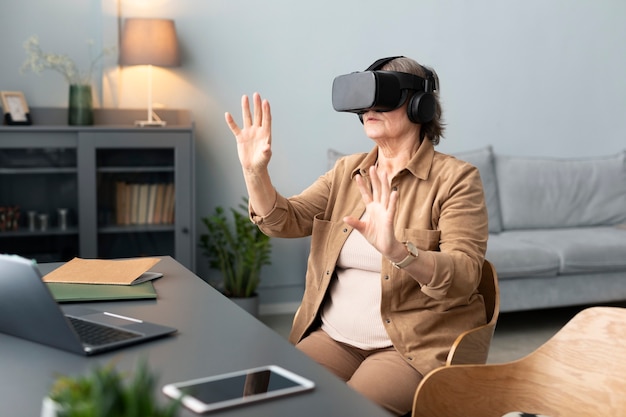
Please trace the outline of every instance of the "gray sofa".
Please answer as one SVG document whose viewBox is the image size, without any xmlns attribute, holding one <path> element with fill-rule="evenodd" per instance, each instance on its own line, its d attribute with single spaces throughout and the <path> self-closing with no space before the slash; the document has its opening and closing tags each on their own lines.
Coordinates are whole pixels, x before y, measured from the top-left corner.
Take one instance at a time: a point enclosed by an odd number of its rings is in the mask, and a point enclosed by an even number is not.
<svg viewBox="0 0 626 417">
<path fill-rule="evenodd" d="M 489 217 L 490 232 L 486 257 L 493 263 L 498 274 L 501 296 L 501 312 L 505 312 L 576 305 L 607 303 L 626 300 L 626 151 L 611 156 L 575 159 L 518 157 L 495 154 L 490 146 L 476 151 L 454 154 L 459 158 L 472 164 L 479 169 L 483 182 Z"/>
</svg>

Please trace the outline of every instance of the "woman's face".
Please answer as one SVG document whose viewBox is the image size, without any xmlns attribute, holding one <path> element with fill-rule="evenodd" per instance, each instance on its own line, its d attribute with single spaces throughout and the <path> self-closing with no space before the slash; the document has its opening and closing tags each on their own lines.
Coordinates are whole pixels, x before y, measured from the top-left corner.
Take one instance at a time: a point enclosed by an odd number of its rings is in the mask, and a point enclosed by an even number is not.
<svg viewBox="0 0 626 417">
<path fill-rule="evenodd" d="M 369 111 L 363 114 L 363 120 L 364 130 L 367 136 L 374 140 L 382 140 L 397 139 L 409 136 L 414 139 L 419 137 L 419 133 L 420 125 L 411 122 L 408 117 L 407 112 L 407 102 L 397 109 L 387 112 L 381 112 Z"/>
</svg>

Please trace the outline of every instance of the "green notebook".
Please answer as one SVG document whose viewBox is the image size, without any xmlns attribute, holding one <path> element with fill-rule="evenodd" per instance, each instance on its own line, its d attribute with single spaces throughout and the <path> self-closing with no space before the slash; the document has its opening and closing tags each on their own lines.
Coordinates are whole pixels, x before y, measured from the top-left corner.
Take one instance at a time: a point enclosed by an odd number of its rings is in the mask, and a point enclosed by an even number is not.
<svg viewBox="0 0 626 417">
<path fill-rule="evenodd" d="M 63 283 L 46 283 L 56 301 L 61 302 L 103 301 L 134 299 L 157 299 L 157 294 L 151 280 L 140 284 L 132 285 L 85 284 Z"/>
</svg>

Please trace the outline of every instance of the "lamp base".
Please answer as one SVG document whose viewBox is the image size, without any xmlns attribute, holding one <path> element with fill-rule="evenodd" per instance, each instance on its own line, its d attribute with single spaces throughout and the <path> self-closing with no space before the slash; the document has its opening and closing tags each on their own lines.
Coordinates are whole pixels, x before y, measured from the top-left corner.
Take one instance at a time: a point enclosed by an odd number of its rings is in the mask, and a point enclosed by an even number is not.
<svg viewBox="0 0 626 417">
<path fill-rule="evenodd" d="M 165 121 L 145 120 L 143 121 L 135 121 L 135 126 L 142 127 L 162 127 L 166 126 L 167 123 Z"/>
</svg>

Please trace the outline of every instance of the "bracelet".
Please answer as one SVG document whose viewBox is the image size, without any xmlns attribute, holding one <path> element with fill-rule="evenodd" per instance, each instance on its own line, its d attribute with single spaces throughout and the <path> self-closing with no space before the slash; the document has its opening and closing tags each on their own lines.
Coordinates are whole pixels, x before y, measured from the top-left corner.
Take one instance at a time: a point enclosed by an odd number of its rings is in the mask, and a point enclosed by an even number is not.
<svg viewBox="0 0 626 417">
<path fill-rule="evenodd" d="M 406 267 L 414 261 L 418 257 L 419 253 L 417 247 L 409 241 L 405 241 L 407 242 L 403 242 L 407 250 L 408 254 L 404 259 L 399 262 L 395 262 L 391 261 L 392 265 L 398 269 L 402 269 Z"/>
</svg>

